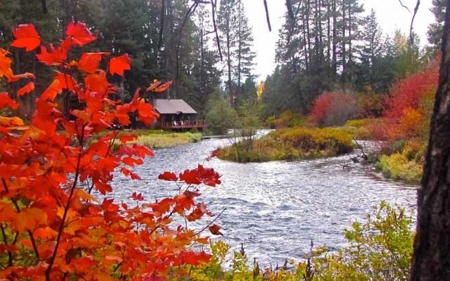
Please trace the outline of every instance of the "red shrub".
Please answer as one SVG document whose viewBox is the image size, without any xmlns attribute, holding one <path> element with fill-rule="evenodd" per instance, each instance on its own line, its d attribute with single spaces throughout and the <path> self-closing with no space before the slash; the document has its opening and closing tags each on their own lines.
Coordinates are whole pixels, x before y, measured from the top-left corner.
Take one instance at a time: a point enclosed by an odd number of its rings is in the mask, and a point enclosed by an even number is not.
<svg viewBox="0 0 450 281">
<path fill-rule="evenodd" d="M 353 95 L 347 94 L 340 92 L 324 92 L 315 100 L 310 113 L 309 120 L 314 123 L 320 126 L 333 126 L 342 125 L 348 120 L 355 116 L 358 112 L 356 104 L 356 100 Z"/>
<path fill-rule="evenodd" d="M 421 71 L 396 82 L 391 88 L 389 96 L 384 101 L 385 109 L 383 116 L 385 120 L 384 133 L 384 137 L 391 140 L 419 137 L 425 139 L 428 131 L 428 124 L 432 109 L 431 103 L 432 104 L 438 83 L 439 70 L 438 59 L 436 59 L 428 66 Z"/>
</svg>

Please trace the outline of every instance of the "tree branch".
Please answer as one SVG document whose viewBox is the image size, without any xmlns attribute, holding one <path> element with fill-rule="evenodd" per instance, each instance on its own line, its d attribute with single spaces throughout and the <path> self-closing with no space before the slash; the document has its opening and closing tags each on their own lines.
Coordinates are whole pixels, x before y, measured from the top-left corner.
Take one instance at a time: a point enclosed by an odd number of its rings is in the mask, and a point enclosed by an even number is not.
<svg viewBox="0 0 450 281">
<path fill-rule="evenodd" d="M 403 4 L 402 0 L 398 0 L 401 6 L 407 10 L 409 12 L 411 12 L 409 8 Z"/>
<path fill-rule="evenodd" d="M 414 40 L 413 25 L 414 21 L 420 5 L 420 0 L 417 0 L 417 1 L 416 5 L 414 9 L 414 13 L 411 21 L 410 28 L 410 41 L 411 45 L 414 44 Z"/>
<path fill-rule="evenodd" d="M 264 5 L 266 14 L 266 18 L 269 30 L 270 31 L 272 31 L 271 26 L 269 12 L 267 2 L 268 1 L 264 0 Z"/>
<path fill-rule="evenodd" d="M 62 219 L 58 230 L 58 234 L 55 242 L 55 246 L 47 268 L 45 274 L 46 281 L 50 281 L 50 274 L 56 258 L 57 253 L 60 243 L 67 217 L 68 212 L 70 208 L 70 203 L 75 190 L 78 183 L 78 179 L 80 174 L 81 164 L 81 160 L 83 152 L 80 151 L 77 158 L 76 171 L 75 169 L 74 181 L 70 190 L 67 202 L 65 208 L 64 206 L 64 211 Z M 79 143 L 81 150 L 83 149 L 83 142 L 85 130 L 84 124 L 81 128 L 81 135 Z"/>
</svg>

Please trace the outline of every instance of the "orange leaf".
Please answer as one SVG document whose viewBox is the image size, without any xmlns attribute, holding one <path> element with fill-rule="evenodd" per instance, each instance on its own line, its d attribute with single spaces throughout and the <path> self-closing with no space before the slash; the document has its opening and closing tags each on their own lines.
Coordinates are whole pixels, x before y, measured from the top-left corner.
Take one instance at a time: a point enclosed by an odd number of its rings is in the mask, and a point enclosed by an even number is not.
<svg viewBox="0 0 450 281">
<path fill-rule="evenodd" d="M 43 46 L 41 46 L 41 53 L 36 55 L 39 61 L 45 64 L 50 65 L 58 65 L 65 61 L 67 58 L 67 51 L 69 51 L 62 47 L 56 48 L 51 44 L 50 45 L 50 52 L 48 52 L 47 47 Z"/>
<path fill-rule="evenodd" d="M 13 75 L 13 73 L 11 67 L 12 60 L 8 57 L 7 56 L 9 53 L 5 50 L 1 48 L 0 49 L 0 78 L 4 76 L 9 77 Z"/>
<path fill-rule="evenodd" d="M 33 24 L 21 24 L 16 28 L 14 29 L 13 34 L 15 39 L 12 43 L 11 46 L 21 48 L 25 48 L 26 52 L 32 51 L 33 50 L 37 48 L 40 44 L 40 37 L 35 28 Z"/>
<path fill-rule="evenodd" d="M 99 63 L 101 61 L 102 55 L 109 55 L 109 53 L 105 52 L 101 52 L 99 53 L 84 53 L 81 57 L 77 65 L 79 70 L 89 73 L 93 73 L 94 72 L 98 69 Z"/>
<path fill-rule="evenodd" d="M 60 81 L 58 80 L 54 80 L 49 86 L 42 94 L 41 97 L 43 100 L 47 100 L 48 99 L 52 101 L 56 98 L 57 94 L 61 93 L 62 89 L 62 88 L 60 85 Z"/>
<path fill-rule="evenodd" d="M 24 123 L 22 119 L 18 117 L 6 117 L 0 116 L 0 125 L 3 126 L 13 127 L 14 126 L 24 126 Z"/>
<path fill-rule="evenodd" d="M 126 54 L 115 58 L 110 59 L 109 69 L 109 73 L 112 75 L 116 74 L 123 77 L 125 69 L 126 70 L 130 70 L 131 68 L 130 66 L 131 60 L 128 55 L 129 54 Z"/>
<path fill-rule="evenodd" d="M 216 235 L 220 235 L 224 236 L 223 235 L 220 231 L 221 227 L 216 224 L 212 224 L 214 225 L 209 226 L 209 229 L 212 234 Z"/>
<path fill-rule="evenodd" d="M 158 87 L 162 82 L 155 79 L 151 85 L 145 90 L 147 91 L 152 91 Z"/>
<path fill-rule="evenodd" d="M 24 73 L 15 75 L 8 77 L 8 82 L 16 82 L 20 80 L 21 79 L 27 78 L 28 79 L 34 79 L 36 78 L 34 74 L 27 72 Z"/>
<path fill-rule="evenodd" d="M 46 223 L 47 219 L 47 214 L 43 211 L 41 209 L 35 208 L 27 208 L 19 212 L 15 219 L 12 223 L 13 228 L 20 232 L 26 230 L 34 230 L 38 225 L 42 223 L 42 224 Z"/>
<path fill-rule="evenodd" d="M 87 28 L 85 24 L 80 22 L 72 22 L 68 24 L 66 31 L 66 35 L 71 37 L 74 43 L 80 46 L 83 46 L 95 40 L 96 39 Z"/>
<path fill-rule="evenodd" d="M 19 97 L 24 95 L 34 90 L 35 86 L 33 82 L 29 82 L 29 83 L 17 91 L 17 96 L 19 96 Z"/>
<path fill-rule="evenodd" d="M 33 233 L 33 237 L 36 239 L 40 239 L 38 238 L 45 239 L 53 238 L 57 236 L 58 232 L 47 226 L 45 227 L 36 229 Z"/>
<path fill-rule="evenodd" d="M 6 202 L 0 201 L 0 222 L 9 222 L 13 220 L 17 215 L 15 210 L 12 205 L 12 204 Z"/>
<path fill-rule="evenodd" d="M 169 81 L 153 90 L 155 92 L 160 93 L 158 92 L 163 92 L 165 91 L 172 85 L 173 81 Z"/>
<path fill-rule="evenodd" d="M 0 93 L 0 109 L 7 107 L 9 107 L 12 109 L 17 109 L 18 105 L 15 101 L 10 98 L 8 93 L 6 92 L 2 92 L 4 93 Z"/>
<path fill-rule="evenodd" d="M 106 73 L 102 71 L 98 71 L 100 72 L 89 74 L 85 79 L 86 88 L 94 92 L 100 93 L 104 93 L 107 91 L 109 84 L 106 78 Z"/>
</svg>

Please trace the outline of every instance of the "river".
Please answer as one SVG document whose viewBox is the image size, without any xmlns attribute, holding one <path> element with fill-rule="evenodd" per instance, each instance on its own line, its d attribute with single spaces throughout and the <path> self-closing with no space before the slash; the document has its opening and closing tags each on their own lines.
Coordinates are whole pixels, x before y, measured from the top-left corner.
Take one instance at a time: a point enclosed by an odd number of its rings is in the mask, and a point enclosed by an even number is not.
<svg viewBox="0 0 450 281">
<path fill-rule="evenodd" d="M 359 164 L 351 164 L 349 168 L 343 168 L 343 164 L 350 163 L 351 155 L 322 159 L 290 162 L 284 161 L 243 164 L 228 162 L 216 158 L 206 163 L 205 158 L 216 148 L 230 143 L 229 139 L 211 139 L 192 144 L 154 151 L 155 157 L 146 159 L 144 164 L 135 170 L 143 180 L 132 181 L 120 175 L 116 176 L 112 184 L 116 186 L 114 198 L 126 198 L 133 192 L 140 192 L 149 200 L 176 195 L 175 183 L 158 180 L 158 175 L 165 171 L 181 172 L 186 169 L 196 168 L 197 163 L 212 167 L 221 174 L 222 184 L 214 188 L 202 187 L 202 199 L 213 213 L 217 214 L 226 209 L 216 222 L 220 225 L 224 236 L 220 238 L 238 251 L 242 242 L 251 262 L 255 257 L 263 265 L 274 264 L 283 264 L 286 259 L 301 259 L 309 250 L 312 239 L 317 247 L 324 244 L 333 250 L 345 245 L 344 228 L 349 228 L 354 221 L 362 221 L 380 201 L 385 200 L 391 204 L 398 204 L 414 211 L 416 204 L 416 188 L 384 180 L 376 176 L 372 170 Z M 213 218 L 208 217 L 201 223 L 204 225 Z"/>
</svg>

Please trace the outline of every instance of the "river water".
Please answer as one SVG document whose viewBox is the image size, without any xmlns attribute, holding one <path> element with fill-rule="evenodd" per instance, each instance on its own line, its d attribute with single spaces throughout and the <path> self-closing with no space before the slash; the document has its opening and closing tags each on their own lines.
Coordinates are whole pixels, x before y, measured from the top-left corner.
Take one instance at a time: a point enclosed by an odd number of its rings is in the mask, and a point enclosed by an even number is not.
<svg viewBox="0 0 450 281">
<path fill-rule="evenodd" d="M 215 148 L 231 144 L 229 139 L 211 139 L 192 144 L 154 151 L 155 157 L 146 159 L 144 164 L 135 170 L 143 179 L 136 182 L 119 175 L 114 179 L 115 198 L 126 198 L 133 192 L 141 192 L 147 200 L 152 200 L 175 195 L 177 191 L 173 182 L 158 181 L 157 176 L 164 171 L 180 172 L 197 167 L 197 163 L 213 168 L 222 175 L 222 184 L 215 188 L 201 187 L 202 199 L 213 213 L 218 215 L 225 207 L 226 209 L 216 222 L 220 225 L 224 236 L 220 238 L 238 251 L 242 242 L 250 260 L 256 258 L 262 265 L 275 264 L 283 264 L 286 259 L 301 259 L 309 250 L 312 239 L 316 246 L 325 244 L 332 250 L 346 245 L 343 228 L 349 228 L 354 221 L 363 221 L 367 214 L 382 200 L 414 210 L 416 205 L 416 188 L 381 179 L 370 169 L 359 164 L 352 163 L 349 155 L 332 158 L 292 162 L 284 161 L 243 164 L 228 162 L 216 158 L 206 163 L 205 159 Z M 201 222 L 203 226 L 213 219 L 209 217 Z M 342 166 L 347 163 L 351 163 L 346 169 Z"/>
</svg>

